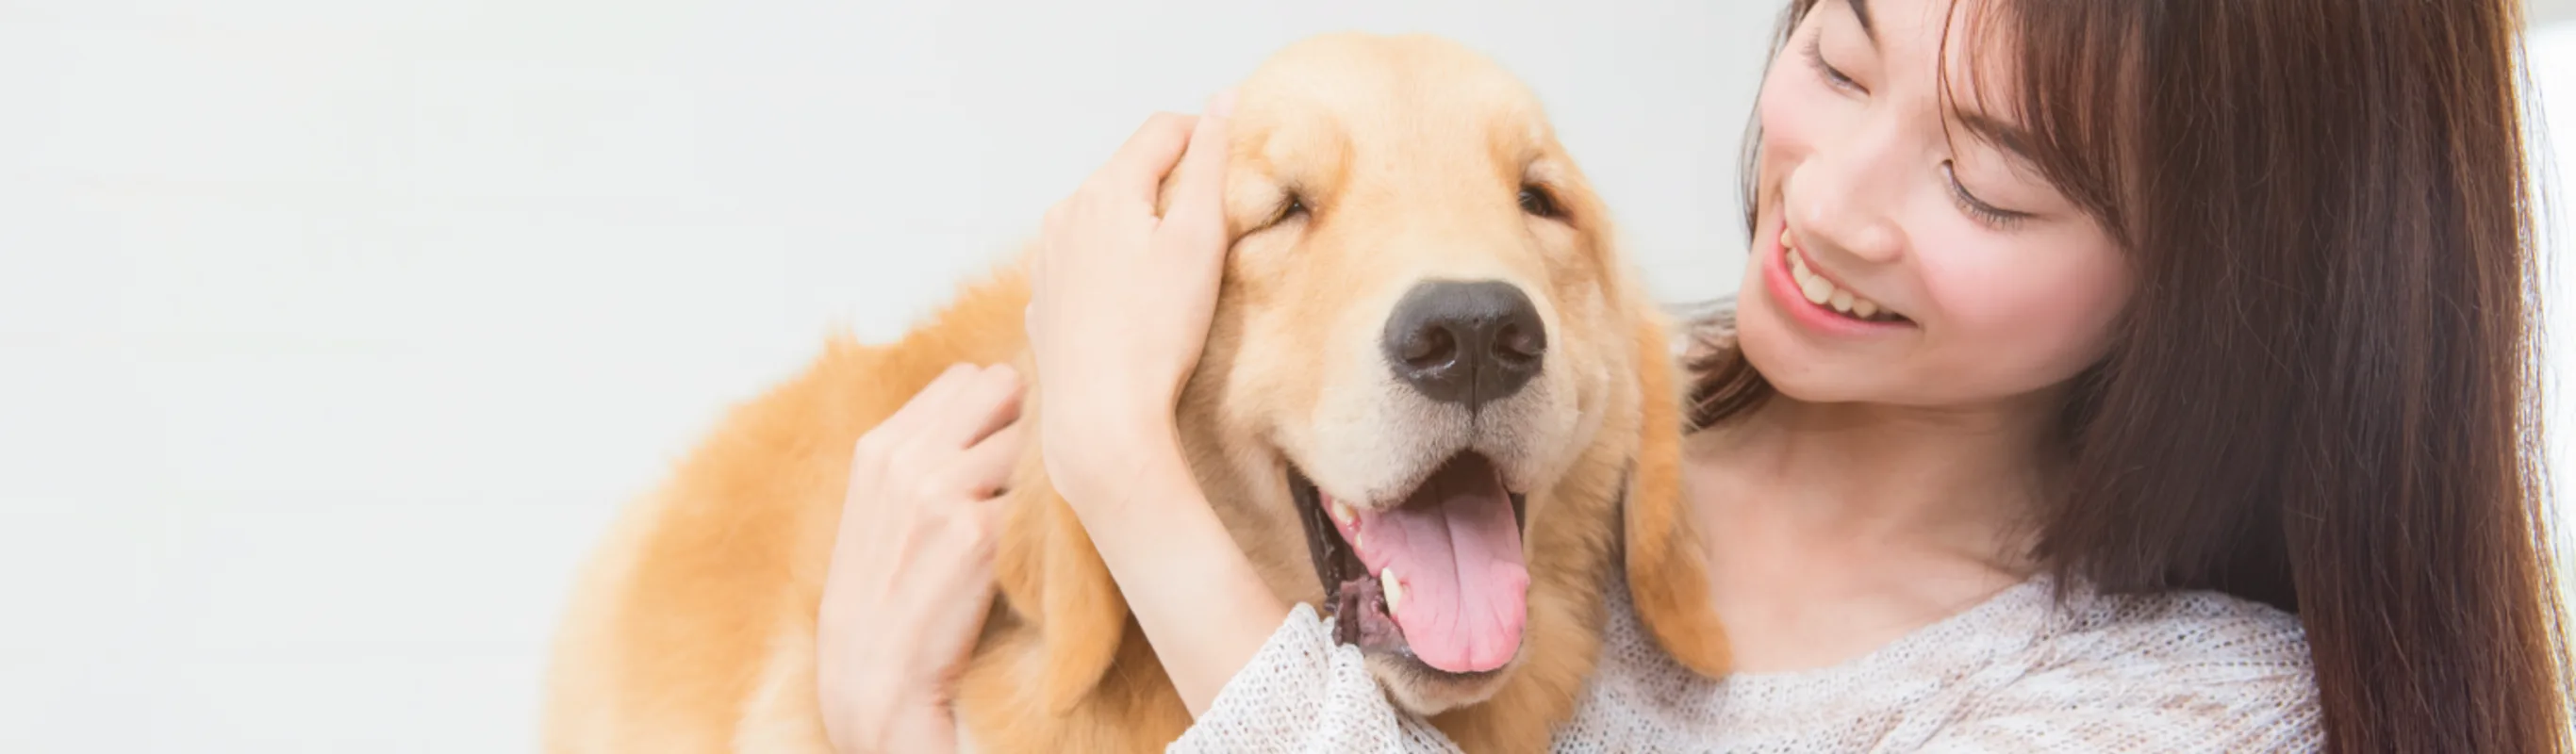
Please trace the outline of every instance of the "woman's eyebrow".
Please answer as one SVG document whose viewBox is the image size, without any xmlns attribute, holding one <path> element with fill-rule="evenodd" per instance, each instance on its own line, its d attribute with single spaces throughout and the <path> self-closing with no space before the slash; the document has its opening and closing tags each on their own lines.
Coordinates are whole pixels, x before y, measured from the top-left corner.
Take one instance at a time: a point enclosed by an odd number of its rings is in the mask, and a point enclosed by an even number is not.
<svg viewBox="0 0 2576 754">
<path fill-rule="evenodd" d="M 2028 131 L 2014 124 L 1978 112 L 1960 111 L 1954 115 L 1962 126 L 1979 139 L 2005 152 L 2029 165 L 2039 164 L 2033 157 L 2033 140 Z"/>
<path fill-rule="evenodd" d="M 1874 47 L 1878 45 L 1878 40 L 1875 34 L 1873 21 L 1868 4 L 1868 0 L 1847 0 L 1847 5 L 1854 15 L 1865 36 L 1869 39 Z"/>
</svg>

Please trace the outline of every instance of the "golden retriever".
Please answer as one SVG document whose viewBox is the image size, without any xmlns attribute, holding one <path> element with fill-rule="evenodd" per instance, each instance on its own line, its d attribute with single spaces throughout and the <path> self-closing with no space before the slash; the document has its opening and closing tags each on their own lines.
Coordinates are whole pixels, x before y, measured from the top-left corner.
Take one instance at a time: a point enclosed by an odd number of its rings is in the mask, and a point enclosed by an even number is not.
<svg viewBox="0 0 2576 754">
<path fill-rule="evenodd" d="M 1610 579 L 1622 554 L 1639 610 L 1656 636 L 1689 665 L 1714 673 L 1725 658 L 1678 502 L 1679 402 L 1663 323 L 1614 243 L 1607 215 L 1523 84 L 1483 57 L 1435 37 L 1340 34 L 1306 40 L 1275 55 L 1242 84 L 1229 147 L 1225 202 L 1232 247 L 1208 344 L 1177 412 L 1192 471 L 1227 527 L 1277 595 L 1326 610 L 1397 704 L 1430 720 L 1468 751 L 1538 751 L 1572 711 L 1597 652 Z M 953 362 L 1011 363 L 1030 376 L 1022 328 L 1026 282 L 1014 264 L 977 283 L 898 343 L 875 348 L 837 339 L 804 374 L 737 409 L 661 491 L 627 511 L 583 573 L 553 654 L 545 746 L 555 752 L 827 751 L 815 703 L 814 624 L 855 440 Z M 1158 751 L 1191 721 L 1070 510 L 1050 489 L 1032 441 L 1016 474 L 996 562 L 1001 593 L 955 699 L 966 737 L 977 751 Z"/>
</svg>

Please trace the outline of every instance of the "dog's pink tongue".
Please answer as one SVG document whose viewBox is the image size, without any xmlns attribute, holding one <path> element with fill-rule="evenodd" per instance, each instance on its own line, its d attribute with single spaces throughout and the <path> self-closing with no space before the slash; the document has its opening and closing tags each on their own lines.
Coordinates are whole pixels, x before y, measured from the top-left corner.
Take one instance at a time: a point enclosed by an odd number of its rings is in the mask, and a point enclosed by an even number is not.
<svg viewBox="0 0 2576 754">
<path fill-rule="evenodd" d="M 1476 672 L 1500 668 L 1517 653 L 1524 622 L 1528 579 L 1518 524 L 1497 472 L 1482 458 L 1470 455 L 1449 463 L 1423 484 L 1408 504 L 1392 510 L 1361 516 L 1359 556 L 1372 572 L 1394 569 L 1402 596 L 1394 601 L 1393 617 L 1415 655 L 1431 667 L 1452 672 Z"/>
</svg>

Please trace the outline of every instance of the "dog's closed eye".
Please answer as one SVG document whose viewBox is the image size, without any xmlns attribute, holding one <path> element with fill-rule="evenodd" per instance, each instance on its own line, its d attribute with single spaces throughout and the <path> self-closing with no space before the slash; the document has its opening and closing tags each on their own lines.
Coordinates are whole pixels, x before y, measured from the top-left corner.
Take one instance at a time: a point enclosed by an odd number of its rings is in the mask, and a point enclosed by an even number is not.
<svg viewBox="0 0 2576 754">
<path fill-rule="evenodd" d="M 1519 205 L 1524 212 L 1534 216 L 1549 219 L 1563 219 L 1563 212 L 1552 193 L 1542 186 L 1534 184 L 1526 184 L 1521 187 L 1518 198 Z"/>
<path fill-rule="evenodd" d="M 1284 191 L 1277 207 L 1261 227 L 1266 229 L 1299 217 L 1308 215 L 1311 211 L 1302 196 L 1294 191 Z"/>
</svg>

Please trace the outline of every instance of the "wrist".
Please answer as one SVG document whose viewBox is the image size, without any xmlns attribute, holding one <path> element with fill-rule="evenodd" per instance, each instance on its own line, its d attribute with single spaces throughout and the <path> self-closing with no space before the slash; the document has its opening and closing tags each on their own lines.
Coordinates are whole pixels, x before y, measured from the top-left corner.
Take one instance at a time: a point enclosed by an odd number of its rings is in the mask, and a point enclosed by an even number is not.
<svg viewBox="0 0 2576 754">
<path fill-rule="evenodd" d="M 879 650 L 842 653 L 818 651 L 818 703 L 835 714 L 826 715 L 826 733 L 834 751 L 843 754 L 863 752 L 905 752 L 922 750 L 939 740 L 922 737 L 954 725 L 944 684 L 926 681 L 913 665 L 918 653 L 906 653 L 887 649 L 879 642 Z M 829 636 L 833 630 L 817 628 Z"/>
<path fill-rule="evenodd" d="M 944 754 L 957 750 L 956 725 L 953 712 L 945 705 L 908 707 L 899 713 L 887 730 L 885 745 L 877 750 L 883 752 L 923 752 L 931 754 Z"/>
<path fill-rule="evenodd" d="M 886 699 L 862 705 L 850 721 L 851 725 L 843 731 L 827 731 L 837 754 L 875 754 L 901 752 L 950 752 L 956 749 L 954 712 L 943 703 Z"/>
<path fill-rule="evenodd" d="M 1176 482 L 1195 485 L 1181 448 L 1173 412 L 1146 409 L 1114 410 L 1104 406 L 1047 418 L 1045 454 L 1055 486 L 1096 535 L 1123 531 L 1130 518 L 1151 522 L 1169 507 L 1165 488 Z"/>
</svg>

